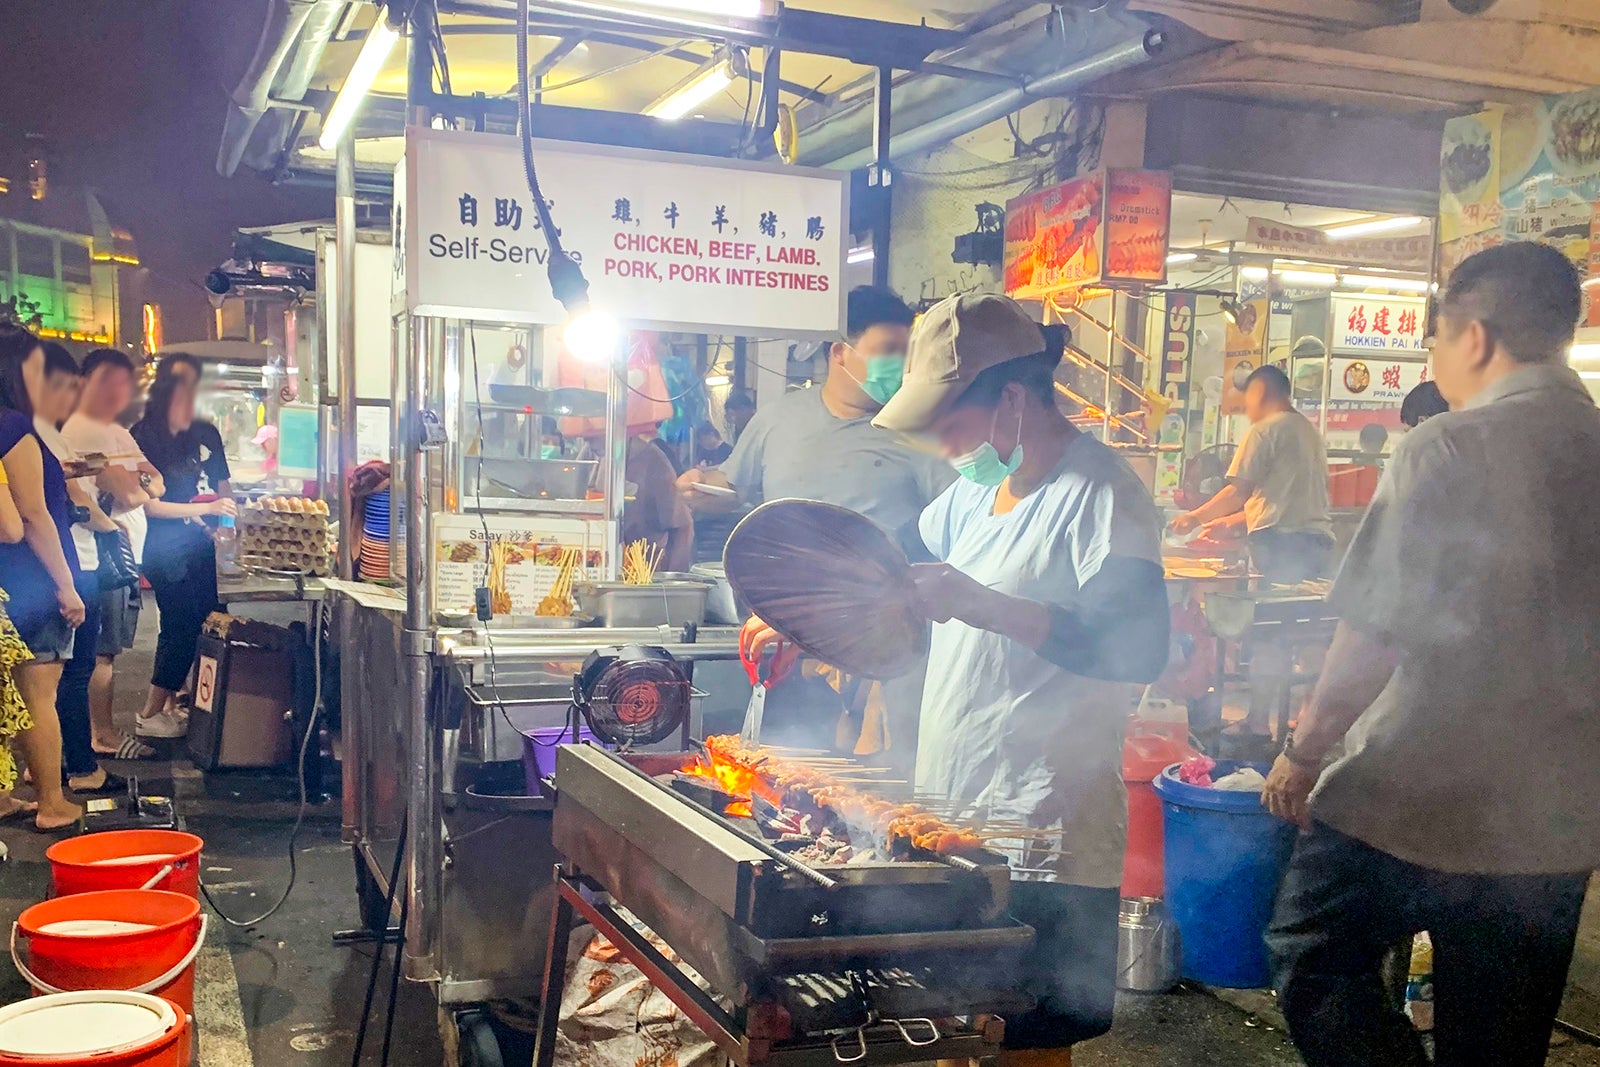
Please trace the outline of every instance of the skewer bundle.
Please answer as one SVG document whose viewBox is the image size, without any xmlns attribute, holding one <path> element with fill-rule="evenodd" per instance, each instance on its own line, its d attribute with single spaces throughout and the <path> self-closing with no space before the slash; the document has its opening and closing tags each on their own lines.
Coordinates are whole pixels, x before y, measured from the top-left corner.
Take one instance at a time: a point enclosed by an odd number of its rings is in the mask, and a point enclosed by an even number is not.
<svg viewBox="0 0 1600 1067">
<path fill-rule="evenodd" d="M 566 617 L 573 613 L 575 606 L 571 595 L 572 585 L 582 555 L 577 548 L 566 548 L 562 552 L 557 565 L 557 574 L 551 590 L 541 601 L 536 610 L 535 615 L 549 617 Z"/>
<path fill-rule="evenodd" d="M 660 547 L 646 539 L 637 539 L 624 547 L 622 565 L 622 582 L 631 585 L 650 585 L 662 557 L 662 551 Z"/>
</svg>

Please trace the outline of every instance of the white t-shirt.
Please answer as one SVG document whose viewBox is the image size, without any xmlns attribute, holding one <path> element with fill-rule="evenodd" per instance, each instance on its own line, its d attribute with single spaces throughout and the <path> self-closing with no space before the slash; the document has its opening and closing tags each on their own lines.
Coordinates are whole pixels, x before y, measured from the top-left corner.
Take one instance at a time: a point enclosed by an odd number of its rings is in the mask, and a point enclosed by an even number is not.
<svg viewBox="0 0 1600 1067">
<path fill-rule="evenodd" d="M 1285 533 L 1312 532 L 1331 534 L 1326 450 L 1316 427 L 1302 414 L 1293 409 L 1272 414 L 1252 426 L 1235 454 L 1228 477 L 1251 483 L 1254 488 L 1243 508 L 1249 533 L 1271 528 Z"/>
<path fill-rule="evenodd" d="M 78 454 L 97 452 L 107 455 L 109 464 L 136 471 L 146 458 L 127 429 L 113 422 L 99 422 L 76 412 L 64 424 L 61 435 Z M 131 509 L 115 506 L 109 515 L 128 531 L 135 563 L 141 563 L 147 528 L 147 520 L 143 506 Z"/>
<path fill-rule="evenodd" d="M 97 570 L 99 564 L 98 547 L 92 530 L 85 523 L 73 523 L 71 531 L 80 569 L 85 574 L 91 574 Z M 63 465 L 76 460 L 79 456 L 59 431 L 46 420 L 37 416 L 34 420 L 35 431 L 52 453 L 56 460 Z M 80 490 L 92 497 L 97 491 L 93 476 L 74 479 Z"/>
<path fill-rule="evenodd" d="M 1069 672 L 1009 638 L 954 620 L 934 626 L 921 714 L 916 773 L 917 789 L 942 798 L 958 817 L 1019 822 L 1043 832 L 1030 848 L 1011 855 L 1021 877 L 1101 888 L 1119 885 L 1126 838 L 1126 797 L 1121 771 L 1123 736 L 1137 686 L 1092 679 Z M 1069 607 L 1111 555 L 1160 562 L 1160 523 L 1151 495 L 1125 461 L 1086 434 L 1074 440 L 1047 481 L 1003 516 L 992 513 L 996 490 L 959 479 L 923 512 L 919 526 L 925 544 L 934 555 L 983 584 L 1009 595 Z"/>
</svg>

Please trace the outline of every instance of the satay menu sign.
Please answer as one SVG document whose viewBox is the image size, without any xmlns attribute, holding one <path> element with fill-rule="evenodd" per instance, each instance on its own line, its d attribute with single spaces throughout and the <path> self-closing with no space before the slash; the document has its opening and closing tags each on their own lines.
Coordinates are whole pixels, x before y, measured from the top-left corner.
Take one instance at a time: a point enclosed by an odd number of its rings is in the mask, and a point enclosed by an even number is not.
<svg viewBox="0 0 1600 1067">
<path fill-rule="evenodd" d="M 798 168 L 774 169 L 757 164 L 539 140 L 534 147 L 539 179 L 565 248 L 583 266 L 593 301 L 633 327 L 771 332 L 791 337 L 837 337 L 843 328 L 845 292 L 842 283 L 847 223 L 847 174 Z M 406 197 L 398 215 L 403 257 L 396 289 L 410 313 L 544 324 L 561 323 L 567 316 L 547 283 L 547 249 L 524 173 L 519 143 L 515 137 L 412 129 L 396 182 Z"/>
<path fill-rule="evenodd" d="M 1165 172 L 1113 168 L 1010 200 L 1006 207 L 1004 273 L 1006 294 L 1019 299 L 1035 299 L 1059 290 L 1089 286 L 1130 287 L 1161 284 L 1165 281 L 1171 210 L 1171 177 Z"/>
</svg>

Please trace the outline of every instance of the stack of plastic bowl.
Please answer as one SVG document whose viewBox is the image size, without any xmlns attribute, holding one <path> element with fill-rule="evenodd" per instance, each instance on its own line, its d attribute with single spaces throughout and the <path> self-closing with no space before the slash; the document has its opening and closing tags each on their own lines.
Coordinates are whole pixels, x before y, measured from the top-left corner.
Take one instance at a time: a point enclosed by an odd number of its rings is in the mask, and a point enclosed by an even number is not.
<svg viewBox="0 0 1600 1067">
<path fill-rule="evenodd" d="M 359 564 L 361 577 L 371 580 L 388 579 L 391 575 L 391 497 L 388 488 L 370 495 L 367 499 L 359 553 Z"/>
</svg>

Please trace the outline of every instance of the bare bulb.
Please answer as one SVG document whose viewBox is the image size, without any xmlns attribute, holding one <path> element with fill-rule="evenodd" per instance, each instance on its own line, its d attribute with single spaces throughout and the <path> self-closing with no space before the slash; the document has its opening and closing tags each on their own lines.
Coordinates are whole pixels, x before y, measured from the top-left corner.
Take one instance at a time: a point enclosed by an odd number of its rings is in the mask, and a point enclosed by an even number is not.
<svg viewBox="0 0 1600 1067">
<path fill-rule="evenodd" d="M 606 312 L 591 307 L 583 310 L 568 320 L 563 331 L 563 340 L 566 348 L 582 361 L 599 364 L 612 362 L 620 351 L 623 334 L 622 326 L 615 317 Z"/>
</svg>

